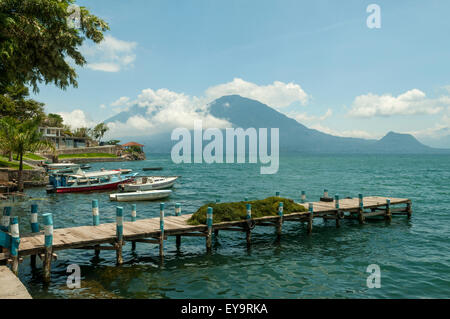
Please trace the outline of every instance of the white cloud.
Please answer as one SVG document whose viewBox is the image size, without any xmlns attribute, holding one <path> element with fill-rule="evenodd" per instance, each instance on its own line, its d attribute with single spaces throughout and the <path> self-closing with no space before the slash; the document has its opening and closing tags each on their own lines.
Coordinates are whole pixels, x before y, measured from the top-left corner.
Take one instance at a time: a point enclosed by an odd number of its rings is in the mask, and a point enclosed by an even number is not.
<svg viewBox="0 0 450 319">
<path fill-rule="evenodd" d="M 293 83 L 286 83 L 279 81 L 275 81 L 271 84 L 267 85 L 257 85 L 257 84 L 245 81 L 239 78 L 235 78 L 230 82 L 211 87 L 207 89 L 205 94 L 207 98 L 211 100 L 227 95 L 232 95 L 236 94 L 248 98 L 257 100 L 274 108 L 283 108 L 289 106 L 295 102 L 300 102 L 303 106 L 308 102 L 309 97 L 301 87 L 300 85 Z"/>
<path fill-rule="evenodd" d="M 371 139 L 379 138 L 380 136 L 372 134 L 366 131 L 362 130 L 348 130 L 340 131 L 329 128 L 324 126 L 320 124 L 316 124 L 311 126 L 311 128 L 315 129 L 324 133 L 330 134 L 335 136 L 360 138 Z"/>
<path fill-rule="evenodd" d="M 100 107 L 101 109 L 105 109 L 106 107 L 106 105 L 105 104 L 101 104 Z"/>
<path fill-rule="evenodd" d="M 327 109 L 326 113 L 324 115 L 320 116 L 309 115 L 306 113 L 297 113 L 293 112 L 286 114 L 288 116 L 295 119 L 298 123 L 317 121 L 322 121 L 332 116 L 333 112 L 332 113 L 332 109 Z"/>
<path fill-rule="evenodd" d="M 110 104 L 112 106 L 123 106 L 127 104 L 130 100 L 130 98 L 125 96 L 121 97 L 115 101 Z"/>
<path fill-rule="evenodd" d="M 95 125 L 96 123 L 88 118 L 84 112 L 85 111 L 79 110 L 81 109 L 76 109 L 71 112 L 58 112 L 57 114 L 61 115 L 63 119 L 63 123 L 70 126 L 72 129 L 83 127 L 91 127 Z"/>
<path fill-rule="evenodd" d="M 389 94 L 377 95 L 370 93 L 369 94 L 356 97 L 349 112 L 349 115 L 358 117 L 390 116 L 395 115 L 432 114 L 440 113 L 444 106 L 450 105 L 450 97 L 446 96 L 434 99 L 427 98 L 425 93 L 417 89 L 412 89 L 396 97 Z"/>
<path fill-rule="evenodd" d="M 137 45 L 137 42 L 129 42 L 117 39 L 109 35 L 106 35 L 103 41 L 98 44 L 86 44 L 81 49 L 82 54 L 87 58 L 88 62 L 87 67 L 93 70 L 108 72 L 117 72 L 124 68 L 132 66 L 136 56 L 134 52 Z"/>
</svg>

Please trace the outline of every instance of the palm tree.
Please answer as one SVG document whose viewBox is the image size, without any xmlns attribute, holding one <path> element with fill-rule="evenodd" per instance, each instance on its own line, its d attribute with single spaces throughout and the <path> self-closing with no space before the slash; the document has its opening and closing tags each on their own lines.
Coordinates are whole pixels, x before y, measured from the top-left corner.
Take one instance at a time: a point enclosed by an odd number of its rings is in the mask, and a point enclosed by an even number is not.
<svg viewBox="0 0 450 319">
<path fill-rule="evenodd" d="M 38 131 L 39 120 L 27 120 L 20 123 L 11 119 L 3 118 L 5 119 L 0 119 L 0 134 L 4 140 L 3 132 L 8 132 L 12 134 L 7 136 L 11 139 L 11 151 L 18 154 L 19 160 L 18 185 L 18 190 L 23 193 L 23 155 L 27 152 L 35 152 L 44 149 L 54 149 L 54 145 L 49 141 L 42 138 L 42 133 Z"/>
<path fill-rule="evenodd" d="M 104 123 L 99 123 L 94 127 L 92 131 L 93 135 L 94 138 L 100 142 L 104 135 L 109 129 L 109 127 Z"/>
</svg>

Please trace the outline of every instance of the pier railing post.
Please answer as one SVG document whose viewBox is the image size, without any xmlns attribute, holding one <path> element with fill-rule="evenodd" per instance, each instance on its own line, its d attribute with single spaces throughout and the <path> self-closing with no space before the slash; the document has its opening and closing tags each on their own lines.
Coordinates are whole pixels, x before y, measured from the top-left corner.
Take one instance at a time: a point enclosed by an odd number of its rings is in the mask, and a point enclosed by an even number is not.
<svg viewBox="0 0 450 319">
<path fill-rule="evenodd" d="M 18 256 L 20 240 L 19 229 L 18 218 L 19 217 L 15 216 L 11 218 L 10 226 L 11 240 L 11 247 L 10 251 L 12 259 L 12 263 L 11 268 L 12 272 L 16 275 L 18 274 L 19 256 Z"/>
<path fill-rule="evenodd" d="M 248 201 L 248 197 L 245 197 L 244 200 L 245 202 Z"/>
<path fill-rule="evenodd" d="M 408 219 L 410 219 L 412 215 L 412 206 L 411 201 L 409 201 L 406 206 L 407 215 Z"/>
<path fill-rule="evenodd" d="M 38 205 L 36 204 L 32 204 L 31 207 L 31 212 L 30 219 L 31 229 L 32 233 L 39 233 L 40 229 L 39 230 L 38 215 Z M 36 266 L 36 255 L 31 255 L 30 258 L 30 264 L 32 268 L 35 268 Z"/>
<path fill-rule="evenodd" d="M 276 231 L 278 237 L 280 237 L 282 233 L 283 214 L 283 202 L 279 202 L 278 210 L 278 214 L 279 218 L 277 222 Z"/>
<path fill-rule="evenodd" d="M 305 203 L 306 201 L 306 192 L 305 191 L 301 191 L 301 203 Z"/>
<path fill-rule="evenodd" d="M 160 203 L 160 233 L 161 231 L 159 242 L 159 247 L 160 257 L 163 258 L 164 256 L 164 208 L 165 204 L 164 203 Z"/>
<path fill-rule="evenodd" d="M 175 206 L 175 216 L 181 216 L 181 205 L 180 203 L 176 203 Z M 181 235 L 176 235 L 176 248 L 179 249 L 180 249 L 181 243 Z"/>
<path fill-rule="evenodd" d="M 340 210 L 339 195 L 335 195 L 335 200 L 336 216 L 336 227 L 339 228 L 340 226 L 340 221 L 341 217 L 340 214 Z"/>
<path fill-rule="evenodd" d="M 247 212 L 246 219 L 249 223 L 251 219 L 251 204 L 246 204 L 246 210 Z M 251 243 L 251 231 L 249 226 L 246 232 L 246 239 L 247 245 L 250 245 Z"/>
<path fill-rule="evenodd" d="M 359 199 L 358 217 L 359 224 L 363 224 L 365 220 L 364 213 L 363 195 L 361 194 L 358 195 Z"/>
<path fill-rule="evenodd" d="M 134 222 L 136 221 L 137 213 L 137 209 L 136 204 L 132 204 L 131 213 L 131 221 Z M 133 240 L 132 243 L 132 250 L 134 251 L 136 248 L 136 241 Z"/>
<path fill-rule="evenodd" d="M 0 227 L 0 231 L 1 230 L 5 232 L 9 232 L 10 220 L 12 207 L 4 207 L 3 210 L 2 222 Z"/>
<path fill-rule="evenodd" d="M 328 198 L 328 190 L 326 189 L 324 189 L 323 196 L 324 198 Z"/>
<path fill-rule="evenodd" d="M 207 210 L 207 219 L 206 217 L 207 225 L 207 229 L 206 244 L 206 248 L 208 252 L 210 252 L 212 247 L 212 237 L 213 219 L 213 209 L 212 207 L 208 207 Z"/>
<path fill-rule="evenodd" d="M 390 204 L 390 199 L 386 199 L 386 209 L 385 218 L 387 221 L 391 221 L 392 219 L 392 214 L 390 205 L 391 203 Z"/>
<path fill-rule="evenodd" d="M 97 226 L 100 224 L 99 215 L 99 208 L 98 201 L 99 200 L 96 199 L 92 200 L 92 210 L 93 226 Z M 100 254 L 100 249 L 98 249 L 98 245 L 96 245 L 94 247 L 95 255 L 97 258 Z"/>
<path fill-rule="evenodd" d="M 116 241 L 115 245 L 116 251 L 116 261 L 119 265 L 123 263 L 122 249 L 123 243 L 123 207 L 116 206 Z"/>
<path fill-rule="evenodd" d="M 312 233 L 313 221 L 313 203 L 309 203 L 309 214 L 308 218 L 307 233 L 310 234 Z"/>
<path fill-rule="evenodd" d="M 279 197 L 280 196 L 280 192 L 278 191 L 276 191 L 276 197 Z"/>
<path fill-rule="evenodd" d="M 44 241 L 45 250 L 43 266 L 44 274 L 44 281 L 49 282 L 51 278 L 51 263 L 53 255 L 52 247 L 53 243 L 53 221 L 51 213 L 43 214 L 44 220 L 44 232 L 45 236 Z"/>
</svg>

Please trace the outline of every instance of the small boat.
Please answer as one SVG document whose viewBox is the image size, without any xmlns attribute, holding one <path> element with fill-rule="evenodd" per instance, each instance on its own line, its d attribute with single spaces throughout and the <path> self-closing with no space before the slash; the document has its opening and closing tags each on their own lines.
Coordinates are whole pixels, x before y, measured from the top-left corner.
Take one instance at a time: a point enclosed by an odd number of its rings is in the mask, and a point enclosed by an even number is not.
<svg viewBox="0 0 450 319">
<path fill-rule="evenodd" d="M 160 199 L 165 198 L 170 196 L 172 192 L 171 190 L 151 190 L 147 191 L 141 191 L 122 193 L 118 193 L 110 194 L 109 197 L 111 201 L 118 201 L 122 202 L 127 201 L 148 201 Z"/>
<path fill-rule="evenodd" d="M 180 176 L 143 176 L 141 177 L 137 177 L 133 179 L 134 180 L 129 183 L 122 184 L 118 187 L 123 191 L 129 192 L 130 191 L 142 191 L 164 189 L 171 188 Z"/>
<path fill-rule="evenodd" d="M 49 176 L 49 183 L 46 188 L 47 193 L 58 193 L 81 192 L 102 190 L 117 189 L 118 185 L 129 182 L 133 179 L 133 176 L 121 176 L 121 171 L 104 170 L 106 171 L 97 171 L 86 173 L 80 169 L 75 173 L 71 173 L 67 174 L 58 172 Z"/>
<path fill-rule="evenodd" d="M 148 167 L 146 168 L 142 168 L 143 171 L 150 171 L 161 170 L 164 168 L 162 167 Z"/>
<path fill-rule="evenodd" d="M 79 167 L 83 170 L 87 170 L 91 168 L 92 167 L 88 164 L 84 164 Z"/>
<path fill-rule="evenodd" d="M 47 164 L 45 165 L 47 173 L 73 173 L 77 171 L 80 167 L 80 165 L 79 164 L 71 163 L 55 163 L 51 164 Z"/>
<path fill-rule="evenodd" d="M 115 171 L 119 171 L 123 174 L 127 174 L 131 172 L 133 170 L 131 169 L 112 169 Z"/>
</svg>

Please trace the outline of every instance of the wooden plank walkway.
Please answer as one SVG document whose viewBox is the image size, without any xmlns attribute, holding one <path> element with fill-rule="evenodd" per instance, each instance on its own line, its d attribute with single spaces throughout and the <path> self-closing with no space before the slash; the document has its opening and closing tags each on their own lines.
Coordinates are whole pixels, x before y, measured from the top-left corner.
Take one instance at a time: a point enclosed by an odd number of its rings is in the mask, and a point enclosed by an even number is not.
<svg viewBox="0 0 450 319">
<path fill-rule="evenodd" d="M 411 216 L 411 200 L 403 198 L 393 198 L 374 196 L 362 198 L 363 203 L 361 207 L 359 198 L 345 198 L 338 201 L 338 209 L 336 201 L 328 202 L 312 202 L 312 211 L 300 212 L 255 218 L 247 220 L 217 223 L 209 225 L 190 225 L 186 222 L 193 214 L 187 214 L 176 216 L 164 216 L 161 229 L 161 217 L 125 222 L 120 222 L 123 226 L 119 237 L 116 223 L 100 224 L 96 226 L 84 226 L 56 229 L 52 230 L 52 239 L 51 246 L 45 246 L 46 234 L 40 232 L 21 235 L 16 260 L 24 256 L 32 256 L 32 265 L 35 265 L 36 255 L 44 261 L 44 274 L 49 280 L 51 260 L 56 257 L 54 252 L 67 249 L 94 249 L 97 255 L 103 250 L 117 250 L 117 264 L 122 264 L 122 247 L 125 241 L 131 241 L 134 249 L 137 242 L 158 244 L 160 248 L 160 257 L 164 255 L 164 241 L 169 236 L 177 236 L 176 244 L 178 249 L 181 242 L 181 236 L 192 236 L 205 237 L 207 250 L 211 250 L 211 242 L 212 230 L 217 235 L 219 231 L 239 231 L 247 233 L 247 243 L 250 244 L 252 229 L 256 226 L 268 226 L 275 227 L 277 235 L 281 235 L 282 225 L 285 221 L 294 221 L 307 222 L 308 233 L 312 232 L 313 218 L 334 219 L 338 228 L 342 219 L 358 219 L 360 223 L 364 223 L 366 218 L 377 216 L 383 216 L 388 220 L 396 214 Z M 0 255 L 0 260 L 8 260 L 12 262 L 10 254 L 6 251 Z M 304 207 L 309 210 L 311 203 L 303 203 Z M 392 205 L 406 205 L 399 208 L 391 208 Z M 391 204 L 386 204 L 389 199 Z"/>
<path fill-rule="evenodd" d="M 0 299 L 31 299 L 31 296 L 25 287 L 22 283 L 18 278 L 8 267 L 4 266 L 0 266 Z"/>
</svg>

